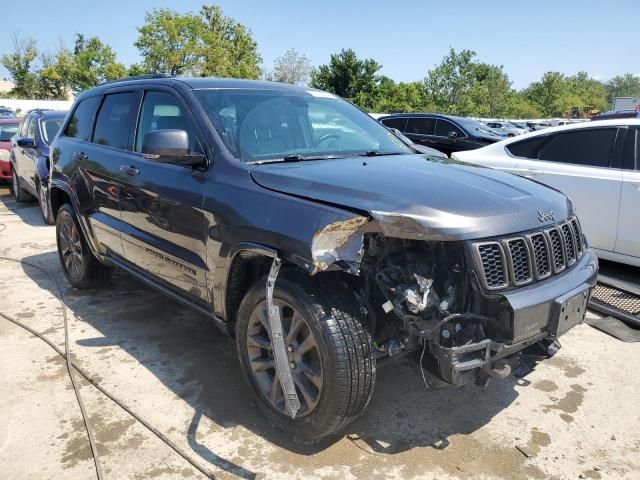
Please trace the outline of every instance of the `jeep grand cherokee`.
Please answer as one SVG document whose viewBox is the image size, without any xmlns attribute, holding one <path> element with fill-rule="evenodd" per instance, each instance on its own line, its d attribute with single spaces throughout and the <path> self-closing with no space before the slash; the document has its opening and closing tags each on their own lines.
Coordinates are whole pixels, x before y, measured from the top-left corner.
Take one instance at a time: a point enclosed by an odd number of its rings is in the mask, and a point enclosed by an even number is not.
<svg viewBox="0 0 640 480">
<path fill-rule="evenodd" d="M 80 95 L 52 147 L 54 162 L 49 196 L 55 217 L 59 255 L 66 277 L 75 288 L 103 286 L 116 266 L 202 313 L 235 339 L 240 366 L 264 413 L 278 426 L 303 441 L 312 442 L 338 431 L 364 410 L 372 395 L 378 361 L 408 352 L 440 379 L 455 386 L 511 374 L 526 348 L 550 355 L 560 347 L 556 338 L 583 320 L 588 297 L 596 279 L 597 260 L 587 246 L 571 203 L 562 193 L 523 178 L 417 152 L 364 112 L 332 94 L 304 87 L 240 80 L 171 78 L 148 76 L 103 84 Z"/>
</svg>

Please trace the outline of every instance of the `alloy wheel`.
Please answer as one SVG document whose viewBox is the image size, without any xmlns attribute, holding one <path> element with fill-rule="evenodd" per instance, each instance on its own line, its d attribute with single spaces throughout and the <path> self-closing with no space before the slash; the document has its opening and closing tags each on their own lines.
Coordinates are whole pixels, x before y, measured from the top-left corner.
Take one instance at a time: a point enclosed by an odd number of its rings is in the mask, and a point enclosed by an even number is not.
<svg viewBox="0 0 640 480">
<path fill-rule="evenodd" d="M 274 299 L 275 305 L 279 308 L 282 321 L 284 339 L 293 380 L 301 407 L 296 417 L 302 417 L 312 412 L 318 404 L 322 392 L 323 382 L 323 374 L 319 347 L 313 332 L 303 315 L 290 304 L 279 299 Z M 287 413 L 283 391 L 276 371 L 265 300 L 256 306 L 249 319 L 247 331 L 247 352 L 252 375 L 262 395 L 275 409 L 285 414 Z"/>
<path fill-rule="evenodd" d="M 64 214 L 59 234 L 60 246 L 60 251 L 65 268 L 69 274 L 75 279 L 79 278 L 81 272 L 83 260 L 82 253 L 82 246 L 79 232 L 73 219 L 69 214 Z"/>
</svg>

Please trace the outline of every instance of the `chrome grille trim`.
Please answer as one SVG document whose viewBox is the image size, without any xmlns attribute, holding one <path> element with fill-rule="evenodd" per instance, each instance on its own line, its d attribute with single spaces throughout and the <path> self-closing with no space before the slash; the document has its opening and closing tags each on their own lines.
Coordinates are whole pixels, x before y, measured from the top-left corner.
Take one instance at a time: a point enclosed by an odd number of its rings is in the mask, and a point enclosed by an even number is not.
<svg viewBox="0 0 640 480">
<path fill-rule="evenodd" d="M 473 253 L 475 258 L 476 264 L 480 266 L 478 270 L 484 287 L 488 290 L 497 290 L 502 289 L 508 286 L 508 271 L 504 251 L 500 243 L 495 241 L 483 242 L 473 244 Z M 486 255 L 489 250 L 494 250 L 497 257 L 496 265 L 493 265 L 494 259 L 488 260 Z M 491 271 L 495 268 L 499 271 L 495 274 Z"/>
<path fill-rule="evenodd" d="M 552 272 L 550 253 L 550 245 L 545 234 L 541 232 L 537 232 L 532 234 L 528 234 L 524 237 L 526 238 L 532 253 L 533 269 L 535 276 L 537 280 L 542 280 L 551 276 Z"/>
<path fill-rule="evenodd" d="M 559 229 L 555 227 L 543 230 L 546 236 L 550 246 L 551 263 L 555 274 L 562 272 L 566 267 L 566 260 L 563 236 Z"/>
<path fill-rule="evenodd" d="M 577 258 L 575 240 L 573 229 L 568 221 L 560 225 L 560 230 L 562 234 L 565 245 L 565 256 L 567 264 L 569 266 L 576 262 Z"/>
<path fill-rule="evenodd" d="M 575 236 L 578 258 L 581 258 L 584 252 L 584 248 L 583 239 L 581 228 L 579 221 L 577 217 L 573 217 L 570 221 Z"/>
<path fill-rule="evenodd" d="M 472 256 L 483 287 L 488 290 L 501 290 L 512 286 L 519 287 L 557 275 L 572 266 L 583 256 L 585 247 L 579 221 L 575 216 L 562 222 L 543 229 L 513 235 L 503 238 L 471 243 Z"/>
<path fill-rule="evenodd" d="M 516 237 L 503 240 L 503 245 L 507 260 L 507 264 L 512 284 L 516 286 L 520 286 L 529 283 L 533 280 L 531 256 L 528 243 L 523 237 Z"/>
</svg>

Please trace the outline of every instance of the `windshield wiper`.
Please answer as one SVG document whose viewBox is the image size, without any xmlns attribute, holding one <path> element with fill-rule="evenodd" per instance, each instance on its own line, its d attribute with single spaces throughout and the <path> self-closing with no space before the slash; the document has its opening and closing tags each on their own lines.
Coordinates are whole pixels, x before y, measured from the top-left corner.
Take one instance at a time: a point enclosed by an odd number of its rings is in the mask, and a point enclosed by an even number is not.
<svg viewBox="0 0 640 480">
<path fill-rule="evenodd" d="M 258 160 L 249 163 L 254 164 L 265 164 L 269 163 L 290 162 L 296 162 L 317 160 L 332 159 L 337 159 L 342 157 L 334 155 L 324 155 L 306 156 L 299 154 L 291 154 L 285 156 L 281 158 Z"/>
<path fill-rule="evenodd" d="M 399 155 L 407 153 L 408 152 L 381 152 L 376 150 L 371 150 L 357 155 L 360 156 L 364 156 L 369 157 L 378 156 Z"/>
</svg>

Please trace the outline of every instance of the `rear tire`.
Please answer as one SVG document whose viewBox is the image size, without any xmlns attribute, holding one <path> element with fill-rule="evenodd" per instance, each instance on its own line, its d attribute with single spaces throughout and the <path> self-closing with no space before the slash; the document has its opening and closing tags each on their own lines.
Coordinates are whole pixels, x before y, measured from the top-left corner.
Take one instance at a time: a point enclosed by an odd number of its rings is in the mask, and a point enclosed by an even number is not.
<svg viewBox="0 0 640 480">
<path fill-rule="evenodd" d="M 113 273 L 113 269 L 102 264 L 93 255 L 82 233 L 72 206 L 68 203 L 61 206 L 56 217 L 56 236 L 59 258 L 66 278 L 73 287 L 80 289 L 90 289 L 106 284 Z"/>
<path fill-rule="evenodd" d="M 371 349 L 371 339 L 359 321 L 360 311 L 357 303 L 348 291 L 321 277 L 312 278 L 305 272 L 283 270 L 277 280 L 274 290 L 274 303 L 280 307 L 285 339 L 301 409 L 295 419 L 286 414 L 284 400 L 275 369 L 266 314 L 266 276 L 258 281 L 247 293 L 240 305 L 236 330 L 236 344 L 242 371 L 258 402 L 259 407 L 272 423 L 303 443 L 315 443 L 343 428 L 360 415 L 369 403 L 374 388 L 376 371 Z M 296 331 L 291 335 L 292 325 L 300 325 Z"/>
<path fill-rule="evenodd" d="M 11 168 L 12 174 L 11 189 L 13 193 L 15 199 L 17 203 L 24 203 L 32 201 L 33 197 L 21 187 L 20 179 L 13 168 Z"/>
<path fill-rule="evenodd" d="M 55 223 L 52 212 L 46 192 L 44 192 L 40 183 L 39 182 L 37 186 L 38 200 L 39 204 L 42 215 L 44 222 L 48 225 L 52 225 Z"/>
</svg>

